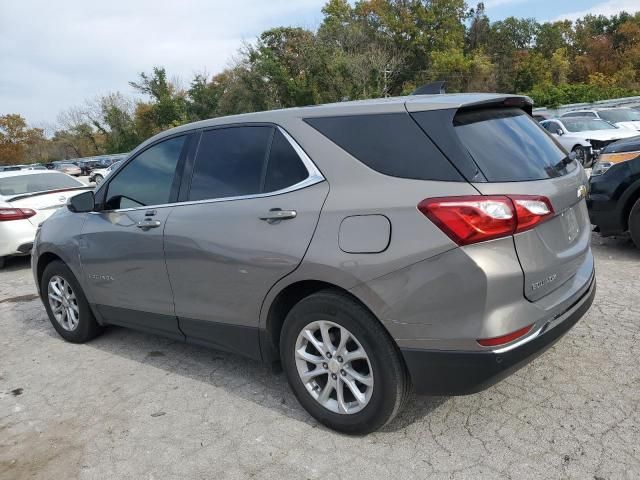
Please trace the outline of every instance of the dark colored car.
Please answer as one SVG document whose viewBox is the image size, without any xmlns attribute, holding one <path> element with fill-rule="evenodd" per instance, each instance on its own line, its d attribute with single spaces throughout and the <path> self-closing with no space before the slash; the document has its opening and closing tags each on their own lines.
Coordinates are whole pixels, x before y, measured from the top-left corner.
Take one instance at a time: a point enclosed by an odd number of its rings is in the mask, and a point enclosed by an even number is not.
<svg viewBox="0 0 640 480">
<path fill-rule="evenodd" d="M 590 180 L 590 192 L 587 202 L 591 222 L 603 236 L 619 235 L 628 231 L 635 245 L 640 249 L 640 135 L 613 143 L 604 148 L 598 160 L 594 166 Z"/>
</svg>

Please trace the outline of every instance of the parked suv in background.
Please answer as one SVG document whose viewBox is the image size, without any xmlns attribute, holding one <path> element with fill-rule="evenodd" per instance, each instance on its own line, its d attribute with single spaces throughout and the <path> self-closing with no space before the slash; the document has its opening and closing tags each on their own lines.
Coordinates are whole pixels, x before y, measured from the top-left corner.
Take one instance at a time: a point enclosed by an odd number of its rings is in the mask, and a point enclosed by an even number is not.
<svg viewBox="0 0 640 480">
<path fill-rule="evenodd" d="M 592 171 L 588 204 L 591 221 L 602 235 L 606 236 L 623 234 L 628 231 L 636 246 L 640 249 L 640 135 L 632 138 L 615 142 L 604 149 L 601 154 Z"/>
<path fill-rule="evenodd" d="M 300 403 L 321 423 L 348 433 L 363 433 L 378 429 L 397 414 L 412 387 L 418 392 L 441 395 L 478 392 L 532 359 L 571 328 L 588 309 L 595 293 L 594 262 L 590 247 L 590 227 L 585 201 L 587 175 L 531 117 L 531 101 L 526 97 L 485 94 L 419 96 L 344 103 L 216 118 L 169 130 L 143 143 L 94 191 L 73 198 L 67 211 L 59 212 L 42 225 L 33 251 L 33 272 L 53 327 L 68 341 L 85 342 L 99 334 L 105 324 L 123 325 L 241 354 L 270 363 L 279 360 Z"/>
<path fill-rule="evenodd" d="M 638 131 L 640 128 L 640 112 L 634 109 L 625 107 L 615 107 L 611 108 L 606 108 L 579 110 L 568 112 L 561 115 L 561 118 L 572 117 L 585 117 L 598 118 L 608 122 L 619 127 Z"/>
</svg>

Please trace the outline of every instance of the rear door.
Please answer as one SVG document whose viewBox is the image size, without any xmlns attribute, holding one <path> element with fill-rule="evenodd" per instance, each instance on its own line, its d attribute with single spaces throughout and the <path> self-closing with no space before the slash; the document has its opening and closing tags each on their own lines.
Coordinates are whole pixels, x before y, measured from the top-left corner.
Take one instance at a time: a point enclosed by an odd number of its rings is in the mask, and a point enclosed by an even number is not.
<svg viewBox="0 0 640 480">
<path fill-rule="evenodd" d="M 281 278 L 295 269 L 302 259 L 311 239 L 329 186 L 305 154 L 284 131 L 268 125 L 215 128 L 203 132 L 193 164 L 193 173 L 184 203 L 177 205 L 166 222 L 165 235 L 166 261 L 181 329 L 190 341 L 218 347 L 255 357 L 259 356 L 258 323 L 261 304 L 269 289 Z"/>
<path fill-rule="evenodd" d="M 589 253 L 591 230 L 585 201 L 587 178 L 584 171 L 576 161 L 565 163 L 566 153 L 527 115 L 520 109 L 484 109 L 459 112 L 454 119 L 454 127 L 458 137 L 488 181 L 472 184 L 480 193 L 488 195 L 539 195 L 549 198 L 556 216 L 533 229 L 514 236 L 514 243 L 525 277 L 524 295 L 530 300 L 535 301 L 554 291 L 576 276 L 586 283 L 593 270 L 592 258 Z"/>
</svg>

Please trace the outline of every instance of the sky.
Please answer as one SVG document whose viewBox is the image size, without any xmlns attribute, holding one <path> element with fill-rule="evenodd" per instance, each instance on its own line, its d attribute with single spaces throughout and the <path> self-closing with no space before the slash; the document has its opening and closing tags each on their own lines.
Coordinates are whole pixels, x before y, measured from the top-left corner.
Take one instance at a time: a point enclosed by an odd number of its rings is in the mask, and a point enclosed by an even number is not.
<svg viewBox="0 0 640 480">
<path fill-rule="evenodd" d="M 101 95 L 117 91 L 130 95 L 134 94 L 128 82 L 136 80 L 140 71 L 150 72 L 153 66 L 165 66 L 170 77 L 179 77 L 185 83 L 196 73 L 216 73 L 224 69 L 244 42 L 252 41 L 263 31 L 274 26 L 291 25 L 314 29 L 321 23 L 323 0 L 110 0 L 105 2 L 33 0 L 0 0 L 0 114 L 20 113 L 31 126 L 53 129 L 60 112 Z M 574 19 L 589 13 L 610 15 L 624 10 L 633 11 L 640 9 L 640 0 L 485 0 L 486 12 L 492 21 L 511 16 L 535 18 L 539 21 L 567 18 Z"/>
</svg>

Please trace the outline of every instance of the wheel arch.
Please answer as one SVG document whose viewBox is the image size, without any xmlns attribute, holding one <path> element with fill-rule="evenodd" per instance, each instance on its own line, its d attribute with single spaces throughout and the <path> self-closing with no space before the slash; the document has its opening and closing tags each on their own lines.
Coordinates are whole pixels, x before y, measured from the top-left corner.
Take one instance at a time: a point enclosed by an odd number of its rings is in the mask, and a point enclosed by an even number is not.
<svg viewBox="0 0 640 480">
<path fill-rule="evenodd" d="M 621 224 L 625 232 L 629 229 L 629 217 L 632 209 L 635 203 L 640 197 L 640 179 L 638 179 L 627 188 L 621 199 L 621 203 L 622 207 L 620 211 L 621 217 Z"/>
<path fill-rule="evenodd" d="M 44 271 L 49 264 L 57 260 L 65 263 L 63 259 L 55 253 L 47 251 L 39 255 L 36 265 L 36 276 L 39 287 Z"/>
<path fill-rule="evenodd" d="M 324 280 L 305 279 L 292 282 L 282 288 L 272 297 L 273 299 L 265 309 L 266 310 L 260 331 L 261 337 L 260 341 L 263 360 L 268 363 L 273 363 L 279 361 L 279 348 L 280 336 L 285 319 L 290 310 L 301 300 L 319 291 L 326 290 L 332 290 L 347 296 L 354 300 L 374 316 L 381 325 L 386 328 L 369 306 L 360 298 L 343 286 Z"/>
</svg>

